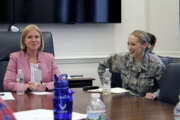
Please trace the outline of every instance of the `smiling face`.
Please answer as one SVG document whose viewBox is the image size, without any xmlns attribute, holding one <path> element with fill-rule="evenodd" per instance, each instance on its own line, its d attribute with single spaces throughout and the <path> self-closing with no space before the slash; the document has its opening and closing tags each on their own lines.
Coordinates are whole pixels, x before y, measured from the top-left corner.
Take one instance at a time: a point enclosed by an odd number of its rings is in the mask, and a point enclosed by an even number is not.
<svg viewBox="0 0 180 120">
<path fill-rule="evenodd" d="M 130 57 L 131 57 L 138 60 L 142 60 L 144 56 L 145 48 L 147 47 L 147 43 L 141 43 L 139 39 L 133 35 L 131 35 L 133 34 L 129 35 L 128 41 L 128 45 L 129 53 Z"/>
<path fill-rule="evenodd" d="M 41 44 L 41 40 L 40 33 L 38 31 L 34 30 L 31 31 L 26 35 L 24 39 L 24 43 L 26 47 L 27 51 L 38 51 L 38 49 L 39 49 Z"/>
</svg>

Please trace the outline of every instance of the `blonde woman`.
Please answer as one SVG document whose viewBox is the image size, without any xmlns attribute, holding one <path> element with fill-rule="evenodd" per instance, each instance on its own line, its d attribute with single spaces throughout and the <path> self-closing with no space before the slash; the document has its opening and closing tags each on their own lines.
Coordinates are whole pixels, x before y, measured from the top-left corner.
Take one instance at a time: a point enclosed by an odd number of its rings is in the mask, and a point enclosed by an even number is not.
<svg viewBox="0 0 180 120">
<path fill-rule="evenodd" d="M 33 24 L 29 24 L 31 25 L 26 26 L 22 32 L 20 42 L 21 50 L 13 53 L 10 56 L 10 60 L 8 64 L 7 70 L 5 74 L 4 81 L 4 89 L 10 91 L 16 91 L 17 89 L 16 76 L 18 69 L 22 70 L 24 74 L 24 90 L 27 91 L 44 91 L 51 90 L 55 87 L 53 86 L 54 74 L 55 74 L 59 75 L 60 73 L 57 66 L 56 65 L 53 55 L 49 53 L 43 52 L 42 53 L 44 46 L 44 42 L 42 36 L 42 34 L 37 26 Z M 40 71 L 38 75 L 41 80 L 42 81 L 37 81 L 37 77 L 35 76 L 37 68 Z"/>
</svg>

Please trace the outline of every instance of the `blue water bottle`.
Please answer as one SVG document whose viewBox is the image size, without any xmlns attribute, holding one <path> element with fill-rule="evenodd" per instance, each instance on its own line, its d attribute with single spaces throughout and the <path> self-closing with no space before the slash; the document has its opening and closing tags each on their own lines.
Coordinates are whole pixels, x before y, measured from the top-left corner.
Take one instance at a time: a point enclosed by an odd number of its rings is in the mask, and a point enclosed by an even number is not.
<svg viewBox="0 0 180 120">
<path fill-rule="evenodd" d="M 73 90 L 69 90 L 69 97 L 68 110 L 69 114 L 68 112 L 70 120 L 72 119 L 72 115 L 73 105 L 73 99 L 72 94 L 75 92 Z"/>
<path fill-rule="evenodd" d="M 72 97 L 73 91 L 68 89 L 68 83 L 67 74 L 61 74 L 58 78 L 55 74 L 54 89 L 54 97 L 53 101 L 54 109 L 54 120 L 71 120 L 72 118 L 72 100 L 73 102 Z"/>
</svg>

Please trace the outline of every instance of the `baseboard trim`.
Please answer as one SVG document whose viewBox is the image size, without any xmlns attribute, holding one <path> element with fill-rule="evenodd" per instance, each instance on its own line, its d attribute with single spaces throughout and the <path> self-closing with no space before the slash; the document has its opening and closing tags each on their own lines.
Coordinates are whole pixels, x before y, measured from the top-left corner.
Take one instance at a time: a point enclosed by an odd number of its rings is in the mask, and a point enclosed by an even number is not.
<svg viewBox="0 0 180 120">
<path fill-rule="evenodd" d="M 81 64 L 86 63 L 84 64 L 91 63 L 98 63 L 103 60 L 106 56 L 103 56 L 99 57 L 74 57 L 70 58 L 69 56 L 69 58 L 65 58 L 55 57 L 56 63 L 59 64 Z"/>
</svg>

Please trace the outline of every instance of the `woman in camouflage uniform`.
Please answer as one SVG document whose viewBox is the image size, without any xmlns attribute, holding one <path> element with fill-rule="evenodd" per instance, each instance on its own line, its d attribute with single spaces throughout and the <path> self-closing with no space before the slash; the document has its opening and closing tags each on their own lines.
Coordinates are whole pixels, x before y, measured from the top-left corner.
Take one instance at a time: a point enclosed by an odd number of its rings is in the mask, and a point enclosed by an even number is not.
<svg viewBox="0 0 180 120">
<path fill-rule="evenodd" d="M 128 48 L 129 52 L 124 54 L 116 54 L 107 58 L 99 64 L 98 68 L 98 72 L 101 82 L 103 81 L 103 77 L 102 76 L 105 71 L 106 68 L 110 68 L 112 72 L 120 72 L 121 74 L 122 83 L 122 87 L 129 90 L 135 94 L 139 96 L 145 96 L 145 98 L 149 99 L 153 99 L 157 97 L 159 92 L 160 80 L 160 79 L 165 68 L 165 67 L 161 60 L 155 55 L 148 52 L 146 51 L 149 49 L 148 44 L 149 38 L 147 34 L 143 31 L 139 30 L 136 30 L 130 34 L 128 40 Z"/>
</svg>

